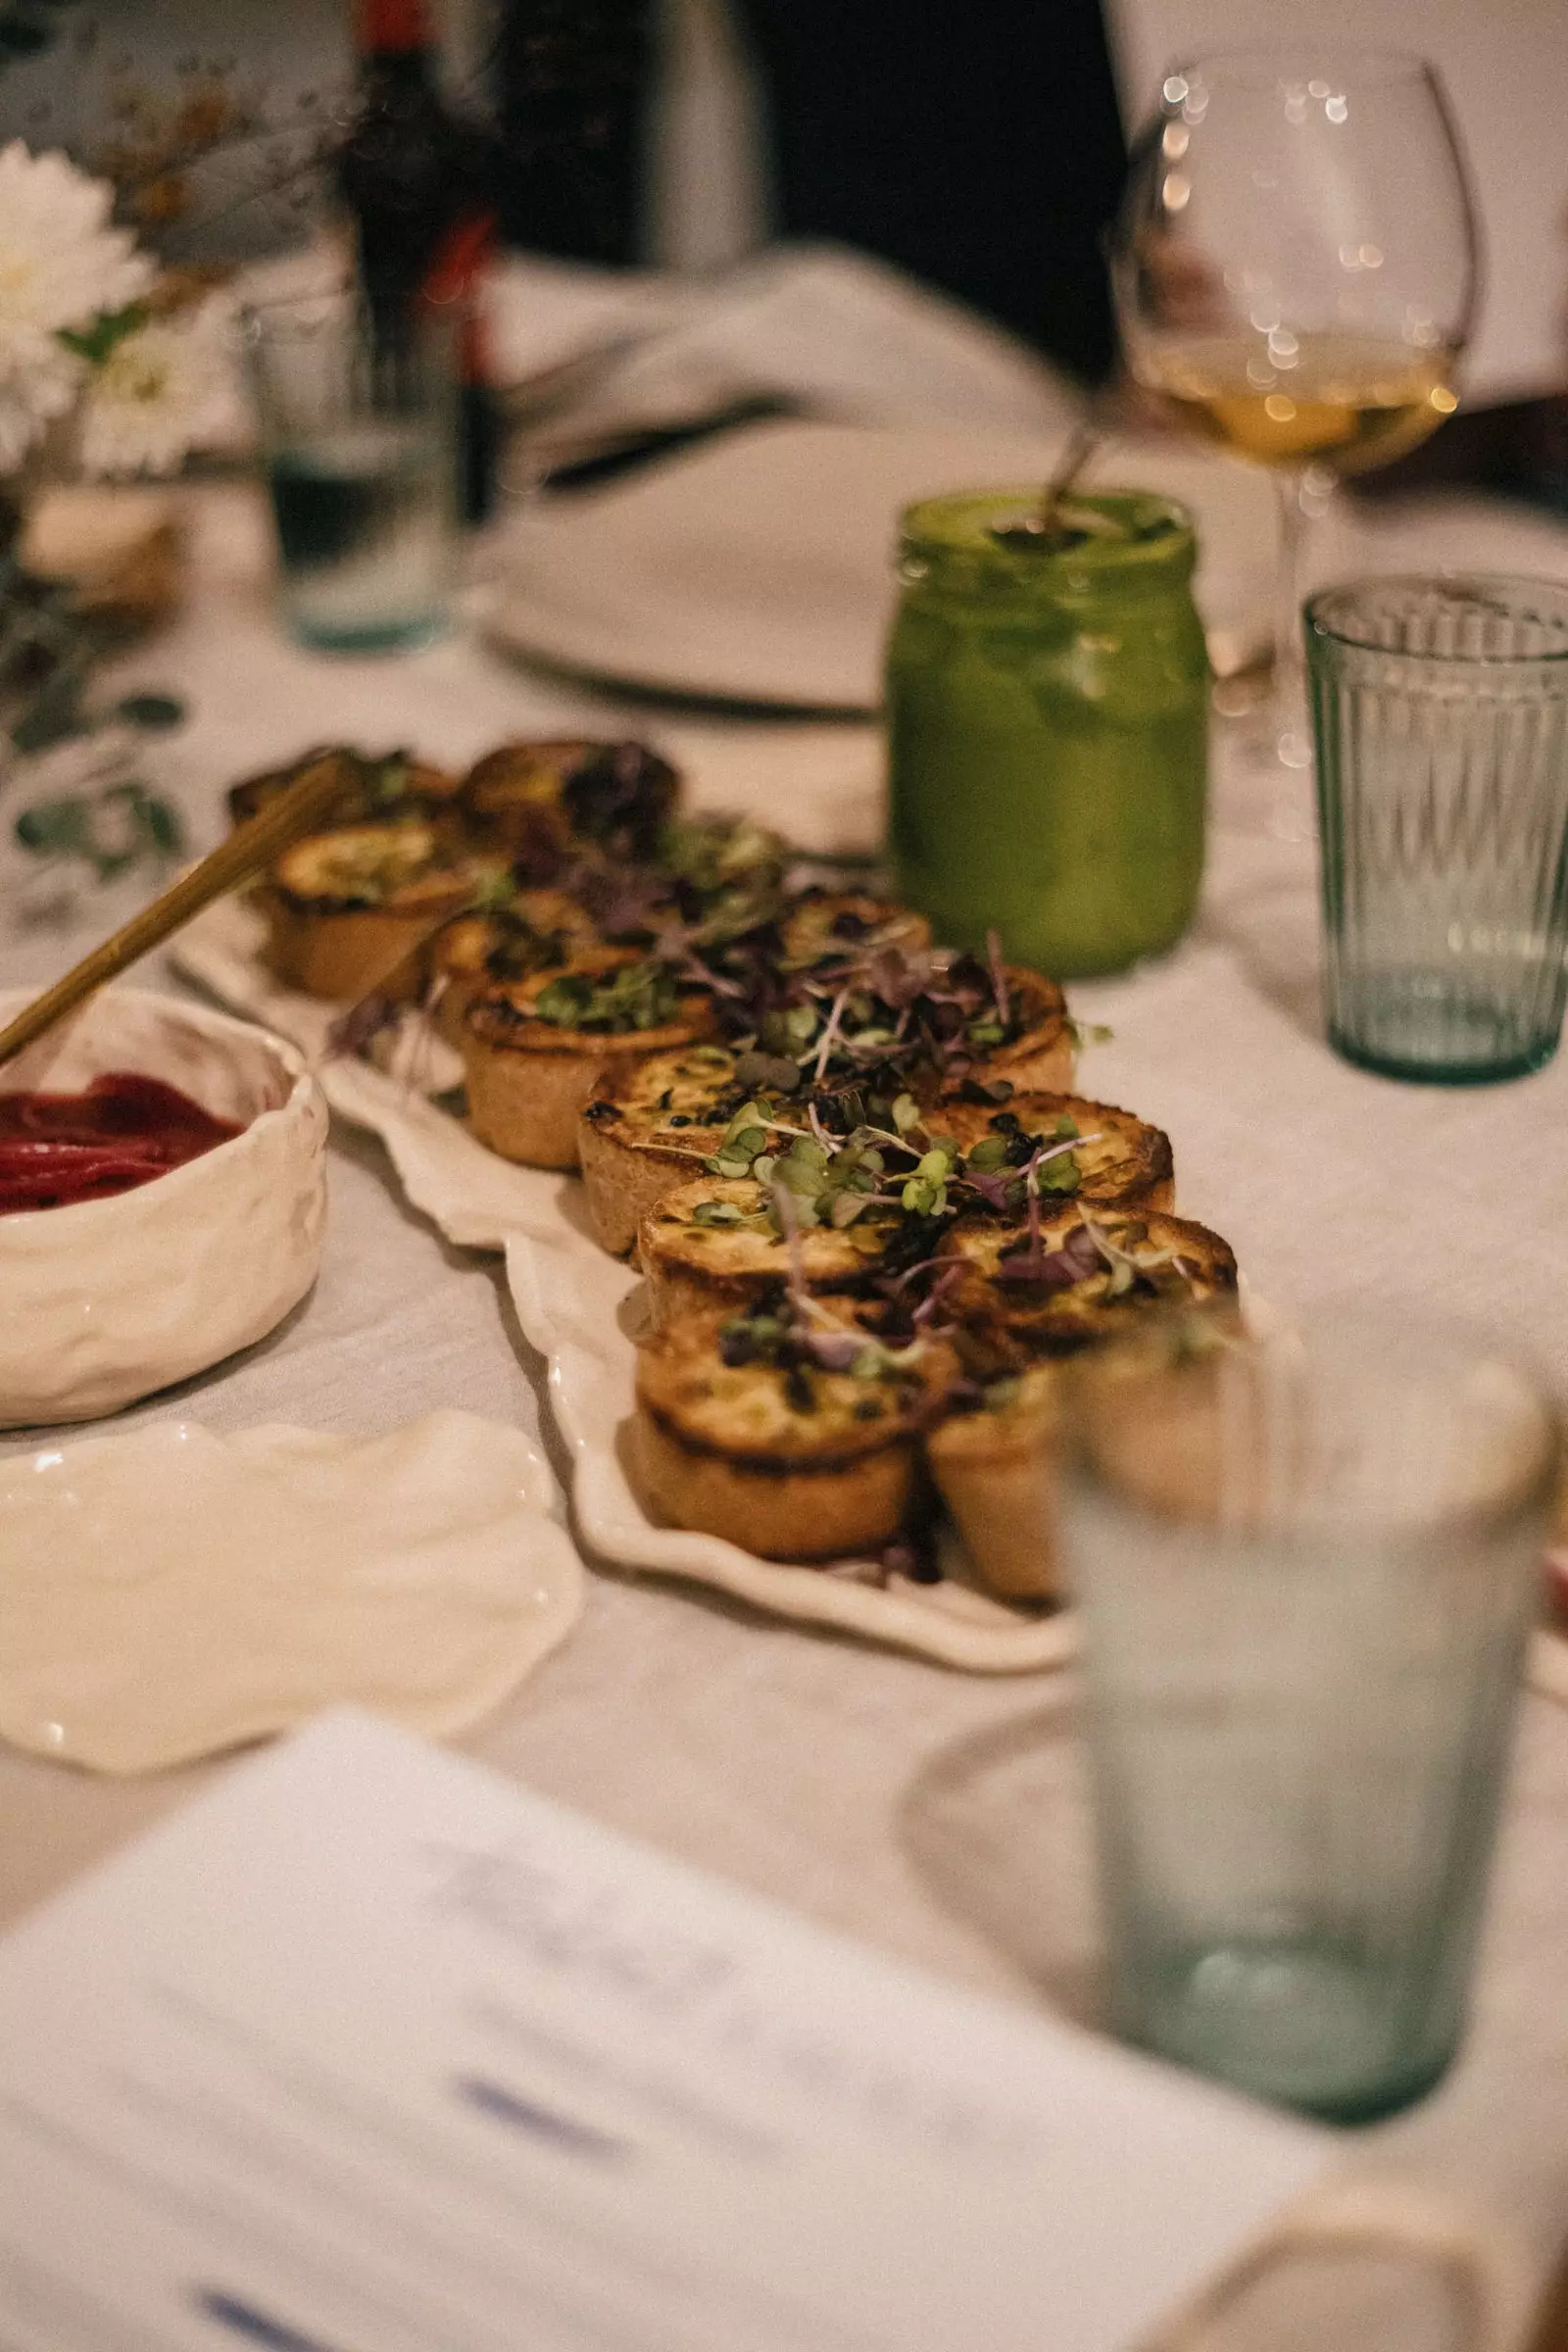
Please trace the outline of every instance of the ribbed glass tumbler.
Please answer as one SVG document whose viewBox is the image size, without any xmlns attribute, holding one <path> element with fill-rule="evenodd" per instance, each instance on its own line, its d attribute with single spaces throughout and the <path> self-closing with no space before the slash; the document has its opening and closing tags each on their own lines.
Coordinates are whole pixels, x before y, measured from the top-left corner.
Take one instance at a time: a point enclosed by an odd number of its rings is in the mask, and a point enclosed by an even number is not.
<svg viewBox="0 0 1568 2352">
<path fill-rule="evenodd" d="M 1257 2094 L 1346 2122 L 1388 2112 L 1417 2096 L 1443 2074 L 1459 2041 L 1557 1463 L 1556 1416 L 1535 1379 L 1481 1336 L 1402 1318 L 1348 1314 L 1249 1340 L 1188 1312 L 1074 1362 L 1065 1389 L 1061 1498 L 1063 1557 L 1083 1625 L 1089 1755 L 1108 1956 L 1110 2024 L 1127 2039 Z"/>
<path fill-rule="evenodd" d="M 1568 926 L 1568 586 L 1521 577 L 1376 579 L 1329 589 L 1307 603 L 1305 617 L 1322 850 L 1326 1011 L 1329 1041 L 1353 1063 L 1398 1078 L 1463 1086 L 1526 1074 L 1552 1057 L 1563 1025 Z"/>
</svg>

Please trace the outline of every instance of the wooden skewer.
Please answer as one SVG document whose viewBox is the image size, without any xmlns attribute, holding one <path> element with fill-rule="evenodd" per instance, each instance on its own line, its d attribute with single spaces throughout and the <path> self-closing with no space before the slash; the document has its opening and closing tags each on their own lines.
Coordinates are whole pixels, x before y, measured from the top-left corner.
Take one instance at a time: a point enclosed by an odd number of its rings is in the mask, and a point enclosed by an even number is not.
<svg viewBox="0 0 1568 2352">
<path fill-rule="evenodd" d="M 297 839 L 316 829 L 345 788 L 344 768 L 338 753 L 323 753 L 279 794 L 26 1007 L 0 1032 L 0 1066 L 7 1062 L 98 989 L 162 943 L 206 906 L 238 886 Z"/>
</svg>

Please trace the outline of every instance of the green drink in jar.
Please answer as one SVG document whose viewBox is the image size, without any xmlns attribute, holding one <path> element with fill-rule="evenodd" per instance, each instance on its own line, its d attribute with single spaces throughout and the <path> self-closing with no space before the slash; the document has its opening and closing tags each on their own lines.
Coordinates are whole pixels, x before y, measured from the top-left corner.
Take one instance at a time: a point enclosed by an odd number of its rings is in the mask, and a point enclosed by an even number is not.
<svg viewBox="0 0 1568 2352">
<path fill-rule="evenodd" d="M 1038 491 L 1004 489 L 932 497 L 905 511 L 900 551 L 901 601 L 887 654 L 891 849 L 900 896 L 931 917 L 940 938 L 978 949 L 995 929 L 1008 957 L 1067 978 L 1114 972 L 1175 944 L 1194 913 L 1203 863 L 1208 662 L 1190 584 L 1196 552 L 1190 516 L 1158 494 L 1111 491 L 1073 495 L 1044 529 L 1034 517 Z"/>
</svg>

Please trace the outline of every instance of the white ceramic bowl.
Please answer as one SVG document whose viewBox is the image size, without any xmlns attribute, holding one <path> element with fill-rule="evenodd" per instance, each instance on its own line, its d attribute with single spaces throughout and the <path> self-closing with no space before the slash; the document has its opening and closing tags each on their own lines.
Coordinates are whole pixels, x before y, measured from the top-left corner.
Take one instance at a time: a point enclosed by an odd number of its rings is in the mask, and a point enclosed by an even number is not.
<svg viewBox="0 0 1568 2352">
<path fill-rule="evenodd" d="M 101 1072 L 129 1069 L 175 1085 L 214 1114 L 243 1123 L 242 1134 L 137 1189 L 97 1201 L 0 1215 L 0 1428 L 89 1419 L 203 1370 L 268 1334 L 308 1291 L 318 1272 L 325 1213 L 326 1104 L 299 1051 L 254 1026 L 174 999 L 129 988 L 105 991 L 0 1071 L 0 1090 L 79 1091 Z M 30 991 L 0 993 L 0 1024 L 30 999 Z"/>
</svg>

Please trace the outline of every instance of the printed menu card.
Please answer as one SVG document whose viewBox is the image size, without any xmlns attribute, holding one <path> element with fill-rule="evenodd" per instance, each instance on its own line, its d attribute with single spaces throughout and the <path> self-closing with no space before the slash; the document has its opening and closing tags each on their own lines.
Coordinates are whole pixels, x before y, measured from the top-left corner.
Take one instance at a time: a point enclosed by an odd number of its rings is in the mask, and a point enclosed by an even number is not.
<svg viewBox="0 0 1568 2352">
<path fill-rule="evenodd" d="M 16 2352 L 1113 2352 L 1193 2291 L 1330 2161 L 1330 2136 L 1167 2071 L 1044 2015 L 955 1990 L 601 1828 L 481 1767 L 347 1710 L 254 1758 L 0 1941 L 0 2343 Z"/>
</svg>

